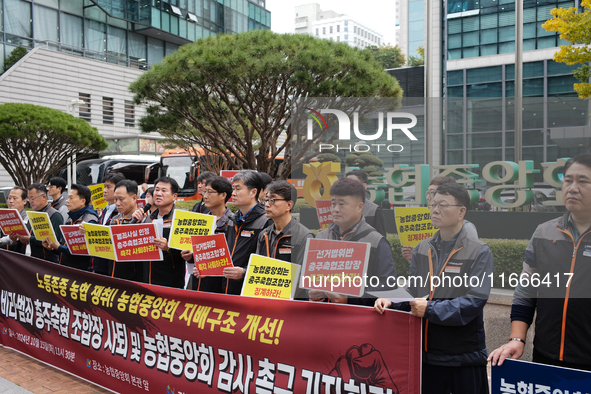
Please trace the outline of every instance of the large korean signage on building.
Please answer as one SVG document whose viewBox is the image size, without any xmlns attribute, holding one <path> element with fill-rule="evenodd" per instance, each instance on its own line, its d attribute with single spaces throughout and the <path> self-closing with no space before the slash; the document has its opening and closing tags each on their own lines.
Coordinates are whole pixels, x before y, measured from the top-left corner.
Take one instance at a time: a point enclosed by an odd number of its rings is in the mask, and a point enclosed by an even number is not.
<svg viewBox="0 0 591 394">
<path fill-rule="evenodd" d="M 386 168 L 383 179 L 375 179 L 368 187 L 372 201 L 381 201 L 387 193 L 388 203 L 398 206 L 427 204 L 425 194 L 434 171 L 439 172 L 434 176 L 451 176 L 457 179 L 457 182 L 468 187 L 472 204 L 479 200 L 480 195 L 478 190 L 471 188 L 482 181 L 473 171 L 479 166 L 474 164 L 458 165 L 446 165 L 432 166 L 424 164 L 412 166 L 401 164 L 390 168 Z M 502 208 L 515 208 L 533 203 L 534 197 L 534 175 L 541 171 L 534 168 L 534 161 L 525 160 L 518 163 L 510 161 L 496 161 L 486 164 L 482 169 L 482 176 L 491 186 L 487 189 L 484 198 L 490 205 Z M 309 204 L 314 206 L 316 200 L 325 200 L 330 199 L 330 186 L 338 179 L 337 174 L 341 172 L 341 164 L 333 162 L 303 164 L 303 171 L 306 177 L 304 183 L 304 197 Z M 557 189 L 562 189 L 562 182 L 559 177 L 568 158 L 562 158 L 555 162 L 541 163 L 544 182 L 550 187 Z M 556 192 L 556 200 L 542 202 L 545 206 L 564 206 L 561 193 Z M 504 201 L 500 195 L 509 191 L 512 195 L 512 201 Z M 403 189 L 410 186 L 414 186 L 414 190 L 407 191 Z"/>
</svg>

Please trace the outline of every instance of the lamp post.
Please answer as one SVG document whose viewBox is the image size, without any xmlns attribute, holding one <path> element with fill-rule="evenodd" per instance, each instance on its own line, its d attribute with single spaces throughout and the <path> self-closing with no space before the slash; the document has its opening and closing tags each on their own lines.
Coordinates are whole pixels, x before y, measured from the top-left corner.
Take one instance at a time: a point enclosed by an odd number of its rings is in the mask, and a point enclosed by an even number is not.
<svg viewBox="0 0 591 394">
<path fill-rule="evenodd" d="M 76 183 L 76 153 L 72 157 L 68 157 L 67 162 L 67 173 L 68 183 L 67 185 L 69 191 L 71 186 L 71 185 Z M 77 107 L 79 107 L 85 103 L 85 101 L 78 99 L 73 99 L 67 106 L 69 113 L 73 116 L 75 116 L 75 112 Z"/>
</svg>

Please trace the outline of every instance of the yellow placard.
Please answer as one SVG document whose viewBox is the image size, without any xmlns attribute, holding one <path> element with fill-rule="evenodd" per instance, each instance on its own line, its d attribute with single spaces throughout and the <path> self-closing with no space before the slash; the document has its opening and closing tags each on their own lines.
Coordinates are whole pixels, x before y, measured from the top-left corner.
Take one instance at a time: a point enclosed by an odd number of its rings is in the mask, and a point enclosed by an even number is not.
<svg viewBox="0 0 591 394">
<path fill-rule="evenodd" d="M 111 230 L 109 226 L 105 226 L 87 223 L 83 223 L 85 230 L 85 236 L 88 253 L 89 255 L 103 258 L 111 260 L 115 260 L 114 248 L 112 244 Z"/>
<path fill-rule="evenodd" d="M 104 197 L 104 184 L 98 184 L 94 185 L 88 186 L 91 191 L 91 203 L 95 209 L 102 209 L 106 208 L 108 204 Z"/>
<path fill-rule="evenodd" d="M 433 236 L 437 230 L 431 225 L 431 214 L 428 208 L 395 208 L 396 223 L 401 245 L 414 247 L 418 245 L 422 240 L 427 239 Z"/>
<path fill-rule="evenodd" d="M 192 248 L 191 235 L 209 235 L 213 234 L 215 223 L 215 216 L 180 210 L 181 209 L 175 209 L 173 216 L 171 229 L 168 243 L 169 243 L 168 247 L 181 250 L 191 250 Z"/>
<path fill-rule="evenodd" d="M 36 240 L 43 241 L 48 235 L 52 242 L 58 242 L 56 235 L 53 230 L 50 220 L 49 215 L 45 212 L 38 212 L 28 211 L 27 214 L 33 230 Z"/>
<path fill-rule="evenodd" d="M 299 265 L 255 254 L 251 254 L 247 271 L 241 295 L 262 298 L 293 299 L 298 282 L 300 266 Z"/>
</svg>

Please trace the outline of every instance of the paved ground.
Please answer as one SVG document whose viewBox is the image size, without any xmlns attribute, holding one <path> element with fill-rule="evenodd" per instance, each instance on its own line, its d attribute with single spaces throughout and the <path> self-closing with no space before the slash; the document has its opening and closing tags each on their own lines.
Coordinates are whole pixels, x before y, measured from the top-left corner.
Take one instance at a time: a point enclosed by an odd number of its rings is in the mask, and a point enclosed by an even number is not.
<svg viewBox="0 0 591 394">
<path fill-rule="evenodd" d="M 0 347 L 0 394 L 26 394 L 30 393 L 39 394 L 102 394 L 111 392 L 103 389 L 88 382 L 74 377 L 68 374 L 7 348 Z"/>
</svg>

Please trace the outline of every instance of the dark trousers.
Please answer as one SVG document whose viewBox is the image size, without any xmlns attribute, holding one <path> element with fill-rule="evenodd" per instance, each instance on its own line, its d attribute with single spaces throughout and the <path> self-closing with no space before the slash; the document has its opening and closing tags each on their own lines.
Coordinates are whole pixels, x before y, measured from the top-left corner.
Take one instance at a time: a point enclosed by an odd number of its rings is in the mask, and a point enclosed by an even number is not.
<svg viewBox="0 0 591 394">
<path fill-rule="evenodd" d="M 473 366 L 457 367 L 439 366 L 422 363 L 422 394 L 489 394 L 486 366 Z"/>
</svg>

